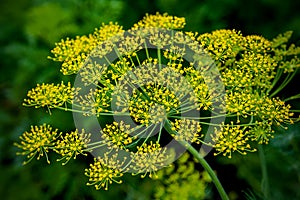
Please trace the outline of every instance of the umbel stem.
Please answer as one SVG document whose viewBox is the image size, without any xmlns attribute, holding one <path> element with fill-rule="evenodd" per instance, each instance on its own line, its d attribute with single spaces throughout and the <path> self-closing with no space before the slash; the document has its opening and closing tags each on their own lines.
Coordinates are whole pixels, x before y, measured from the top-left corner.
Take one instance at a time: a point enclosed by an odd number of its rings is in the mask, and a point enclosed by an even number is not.
<svg viewBox="0 0 300 200">
<path fill-rule="evenodd" d="M 229 200 L 229 198 L 226 193 L 216 174 L 207 162 L 199 153 L 193 146 L 188 143 L 184 141 L 179 143 L 182 143 L 186 148 L 187 146 L 187 149 L 199 162 L 208 173 L 210 176 L 218 191 L 222 199 L 223 200 Z"/>
<path fill-rule="evenodd" d="M 229 198 L 226 193 L 216 174 L 210 166 L 202 156 L 192 145 L 185 141 L 179 141 L 180 145 L 181 144 L 188 149 L 187 150 L 199 161 L 199 162 L 208 173 L 210 176 L 219 193 L 222 200 L 229 200 Z M 167 121 L 165 123 L 165 127 L 166 129 L 169 133 L 173 133 L 173 131 L 170 124 L 167 119 Z"/>
</svg>

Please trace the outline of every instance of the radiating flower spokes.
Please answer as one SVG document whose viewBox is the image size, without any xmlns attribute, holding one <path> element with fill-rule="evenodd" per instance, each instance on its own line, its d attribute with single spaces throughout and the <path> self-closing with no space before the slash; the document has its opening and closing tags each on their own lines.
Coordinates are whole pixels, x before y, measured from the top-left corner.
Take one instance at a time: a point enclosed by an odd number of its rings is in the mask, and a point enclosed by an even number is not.
<svg viewBox="0 0 300 200">
<path fill-rule="evenodd" d="M 81 154 L 82 155 L 87 156 L 86 151 L 87 146 L 90 140 L 90 134 L 86 134 L 84 130 L 82 130 L 80 134 L 76 128 L 76 130 L 65 134 L 60 136 L 60 137 L 56 142 L 56 144 L 54 148 L 54 151 L 62 156 L 59 160 L 58 158 L 57 161 L 63 161 L 64 159 L 63 165 L 67 164 L 71 158 L 72 158 L 76 159 L 77 155 Z"/>
<path fill-rule="evenodd" d="M 24 99 L 24 101 L 23 105 L 26 106 L 33 106 L 36 108 L 43 107 L 47 107 L 47 108 L 50 114 L 50 108 L 65 108 L 67 111 L 67 104 L 72 104 L 73 102 L 74 97 L 77 95 L 80 88 L 76 88 L 72 87 L 70 81 L 66 86 L 62 81 L 61 83 L 56 85 L 52 84 L 37 84 L 37 86 L 29 91 L 27 94 L 28 99 Z"/>
<path fill-rule="evenodd" d="M 135 175 L 140 174 L 143 179 L 148 173 L 150 178 L 154 177 L 153 178 L 157 177 L 157 176 L 156 172 L 161 168 L 167 166 L 170 156 L 166 148 L 162 148 L 159 143 L 155 143 L 151 141 L 150 142 L 149 144 L 145 143 L 140 146 L 137 147 L 137 151 L 131 153 L 131 157 L 132 161 L 130 167 L 134 172 L 131 174 Z"/>
<path fill-rule="evenodd" d="M 85 170 L 85 175 L 89 177 L 89 181 L 86 185 L 94 185 L 97 190 L 101 189 L 99 188 L 105 188 L 103 189 L 108 190 L 108 186 L 114 182 L 119 184 L 123 181 L 119 179 L 123 176 L 124 171 L 123 173 L 122 169 L 125 163 L 125 160 L 121 161 L 118 158 L 118 154 L 116 154 L 110 155 L 106 153 L 103 157 L 94 158 L 94 162 L 92 165 L 91 163 L 89 168 Z"/>
<path fill-rule="evenodd" d="M 243 155 L 246 155 L 248 151 L 249 152 L 254 152 L 257 150 L 256 149 L 250 146 L 249 142 L 250 138 L 248 136 L 248 131 L 244 131 L 246 129 L 238 125 L 234 125 L 233 122 L 230 124 L 225 124 L 221 125 L 220 129 L 216 129 L 214 134 L 211 135 L 213 142 L 213 146 L 217 152 L 213 155 L 223 154 L 221 155 L 226 156 L 230 159 L 232 157 L 232 153 L 236 151 Z"/>
<path fill-rule="evenodd" d="M 26 156 L 28 160 L 23 163 L 23 164 L 27 164 L 29 162 L 36 156 L 37 156 L 37 160 L 44 156 L 46 157 L 48 163 L 50 164 L 50 161 L 47 154 L 51 148 L 52 149 L 55 145 L 55 143 L 60 134 L 57 129 L 54 129 L 49 125 L 44 124 L 40 126 L 31 126 L 31 128 L 30 132 L 24 132 L 20 137 L 20 143 L 14 143 L 15 145 L 16 146 L 22 150 L 22 152 L 18 152 L 17 155 L 22 155 Z"/>
</svg>

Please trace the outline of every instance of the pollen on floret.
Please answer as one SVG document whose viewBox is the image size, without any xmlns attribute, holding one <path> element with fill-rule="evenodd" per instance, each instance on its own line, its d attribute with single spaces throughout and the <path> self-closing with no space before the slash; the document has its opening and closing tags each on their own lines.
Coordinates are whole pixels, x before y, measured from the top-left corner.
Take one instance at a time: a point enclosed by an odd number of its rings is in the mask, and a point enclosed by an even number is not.
<svg viewBox="0 0 300 200">
<path fill-rule="evenodd" d="M 21 142 L 19 143 L 15 143 L 13 144 L 22 150 L 22 152 L 18 152 L 17 155 L 25 155 L 29 159 L 23 163 L 26 164 L 32 160 L 35 156 L 37 156 L 37 160 L 44 156 L 46 157 L 48 163 L 50 163 L 47 154 L 51 148 L 55 146 L 55 143 L 59 134 L 57 129 L 53 129 L 50 125 L 42 124 L 44 125 L 36 126 L 31 126 L 31 128 L 30 132 L 24 132 L 20 137 Z"/>
<path fill-rule="evenodd" d="M 121 184 L 122 182 L 123 181 L 119 179 L 123 176 L 123 170 L 122 168 L 124 164 L 124 161 L 120 161 L 118 158 L 118 154 L 109 155 L 105 153 L 103 157 L 94 158 L 94 163 L 89 165 L 91 166 L 87 169 L 85 169 L 85 174 L 89 179 L 89 180 L 87 184 L 89 186 L 95 185 L 93 186 L 98 190 L 102 188 L 105 190 L 108 190 L 109 185 L 113 183 L 116 183 Z"/>
</svg>

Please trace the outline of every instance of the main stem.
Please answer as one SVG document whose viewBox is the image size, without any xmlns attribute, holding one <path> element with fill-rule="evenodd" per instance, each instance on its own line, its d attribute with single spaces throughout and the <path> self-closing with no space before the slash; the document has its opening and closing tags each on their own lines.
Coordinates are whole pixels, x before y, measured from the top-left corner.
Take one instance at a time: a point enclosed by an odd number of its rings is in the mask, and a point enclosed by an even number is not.
<svg viewBox="0 0 300 200">
<path fill-rule="evenodd" d="M 258 145 L 259 155 L 261 163 L 262 175 L 262 180 L 261 184 L 263 195 L 264 193 L 264 198 L 266 199 L 270 199 L 269 181 L 268 178 L 267 165 L 265 156 L 263 147 L 262 145 Z"/>
<path fill-rule="evenodd" d="M 184 141 L 185 142 L 179 142 L 182 143 L 186 148 L 187 146 L 187 149 L 200 163 L 206 171 L 207 171 L 216 187 L 220 195 L 222 200 L 229 200 L 229 198 L 226 193 L 216 174 L 207 162 L 199 153 L 193 146 L 188 143 Z"/>
<path fill-rule="evenodd" d="M 203 157 L 200 154 L 192 145 L 185 141 L 179 141 L 182 145 L 186 147 L 189 152 L 197 159 L 210 176 L 220 195 L 222 200 L 229 200 L 229 198 L 226 193 L 224 189 L 217 176 L 213 170 Z M 165 129 L 170 133 L 174 133 L 169 122 L 167 120 L 165 124 Z"/>
</svg>

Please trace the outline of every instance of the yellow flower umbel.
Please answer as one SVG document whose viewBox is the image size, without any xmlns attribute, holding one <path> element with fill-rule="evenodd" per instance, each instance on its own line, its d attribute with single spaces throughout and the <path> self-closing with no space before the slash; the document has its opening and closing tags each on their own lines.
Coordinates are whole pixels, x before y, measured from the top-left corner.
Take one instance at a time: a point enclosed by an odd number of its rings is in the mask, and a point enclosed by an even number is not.
<svg viewBox="0 0 300 200">
<path fill-rule="evenodd" d="M 122 167 L 124 164 L 124 162 L 120 162 L 117 157 L 118 156 L 117 154 L 111 155 L 113 156 L 105 154 L 103 158 L 95 158 L 93 164 L 90 164 L 90 168 L 86 169 L 85 171 L 85 175 L 89 177 L 89 183 L 86 184 L 89 185 L 94 185 L 97 190 L 101 189 L 99 188 L 105 188 L 103 189 L 108 190 L 108 186 L 114 182 L 119 184 L 123 181 L 118 179 L 123 176 Z"/>
<path fill-rule="evenodd" d="M 134 25 L 133 29 L 136 29 L 150 27 L 154 27 L 170 29 L 180 29 L 184 28 L 185 24 L 186 24 L 185 20 L 186 19 L 182 17 L 170 16 L 166 13 L 162 15 L 159 13 L 154 14 L 156 15 L 152 15 L 146 14 L 146 15 L 143 19 L 136 24 Z"/>
<path fill-rule="evenodd" d="M 127 145 L 131 144 L 134 138 L 130 136 L 130 126 L 125 124 L 122 120 L 120 123 L 114 122 L 112 123 L 114 124 L 106 124 L 106 127 L 99 133 L 101 133 L 101 137 L 105 140 L 104 143 L 109 146 L 108 147 L 108 148 L 125 149 Z"/>
<path fill-rule="evenodd" d="M 89 54 L 100 44 L 104 41 L 110 38 L 119 34 L 123 33 L 122 27 L 115 23 L 111 23 L 107 25 L 103 24 L 99 29 L 96 29 L 94 33 L 87 36 L 78 36 L 74 39 L 70 39 L 62 40 L 58 43 L 56 43 L 56 47 L 50 52 L 55 56 L 53 57 L 48 57 L 48 58 L 58 62 L 62 62 L 61 72 L 66 75 L 76 74 L 82 66 Z"/>
<path fill-rule="evenodd" d="M 270 139 L 273 138 L 274 138 L 274 131 L 269 124 L 261 122 L 258 122 L 256 126 L 252 126 L 249 131 L 248 133 L 251 138 L 252 141 L 257 141 L 259 145 L 260 144 L 268 144 Z"/>
<path fill-rule="evenodd" d="M 229 126 L 229 124 L 223 125 L 221 126 L 220 130 L 216 129 L 214 135 L 212 135 L 212 139 L 214 143 L 213 146 L 216 150 L 218 152 L 214 154 L 216 155 L 221 154 L 221 153 L 229 158 L 233 157 L 232 156 L 232 153 L 236 151 L 242 154 L 242 155 L 246 155 L 248 151 L 249 152 L 253 152 L 257 150 L 255 148 L 251 148 L 250 144 L 248 142 L 250 139 L 247 134 L 248 134 L 246 130 L 245 132 L 239 125 L 235 126 L 234 126 L 232 122 Z"/>
<path fill-rule="evenodd" d="M 134 171 L 133 175 L 139 174 L 143 174 L 141 176 L 143 179 L 149 172 L 149 177 L 151 178 L 155 178 L 157 177 L 156 172 L 159 169 L 167 165 L 167 162 L 170 157 L 168 153 L 166 148 L 162 148 L 159 143 L 153 143 L 151 140 L 150 144 L 143 143 L 145 144 L 142 145 L 137 147 L 137 152 L 133 153 L 131 153 L 131 157 L 132 161 L 131 167 L 135 172 Z"/>
<path fill-rule="evenodd" d="M 28 99 L 24 99 L 24 106 L 33 106 L 36 108 L 43 107 L 47 107 L 50 114 L 50 108 L 59 108 L 63 107 L 67 108 L 67 103 L 68 103 L 72 104 L 74 96 L 78 94 L 79 88 L 73 88 L 70 83 L 69 81 L 67 85 L 65 85 L 62 81 L 61 83 L 56 85 L 52 84 L 37 84 L 37 87 L 30 90 L 27 95 Z"/>
<path fill-rule="evenodd" d="M 174 138 L 179 141 L 184 141 L 192 143 L 195 142 L 200 143 L 200 139 L 203 135 L 200 134 L 201 128 L 201 126 L 199 122 L 194 120 L 184 119 L 179 119 L 181 120 L 175 119 L 175 122 L 171 122 L 173 132 L 174 131 L 175 131 Z"/>
<path fill-rule="evenodd" d="M 79 133 L 77 129 L 76 130 L 65 134 L 60 136 L 60 140 L 57 140 L 55 146 L 54 151 L 62 156 L 63 157 L 57 160 L 60 161 L 65 160 L 65 162 L 61 163 L 64 165 L 69 162 L 69 160 L 73 157 L 75 160 L 77 155 L 81 154 L 86 156 L 88 154 L 84 153 L 84 152 L 87 147 L 87 145 L 89 141 L 90 134 L 86 134 L 83 129 L 82 132 L 83 133 Z"/>
<path fill-rule="evenodd" d="M 48 153 L 50 148 L 51 150 L 55 145 L 56 140 L 58 136 L 57 129 L 53 130 L 51 126 L 49 125 L 44 124 L 40 126 L 31 126 L 31 131 L 29 132 L 24 132 L 20 137 L 21 142 L 19 143 L 15 143 L 15 145 L 19 148 L 23 150 L 22 152 L 18 152 L 17 155 L 26 155 L 28 159 L 28 160 L 23 163 L 26 164 L 32 160 L 36 155 L 38 161 L 41 157 L 45 155 L 48 163 L 50 163 L 47 153 Z"/>
</svg>

